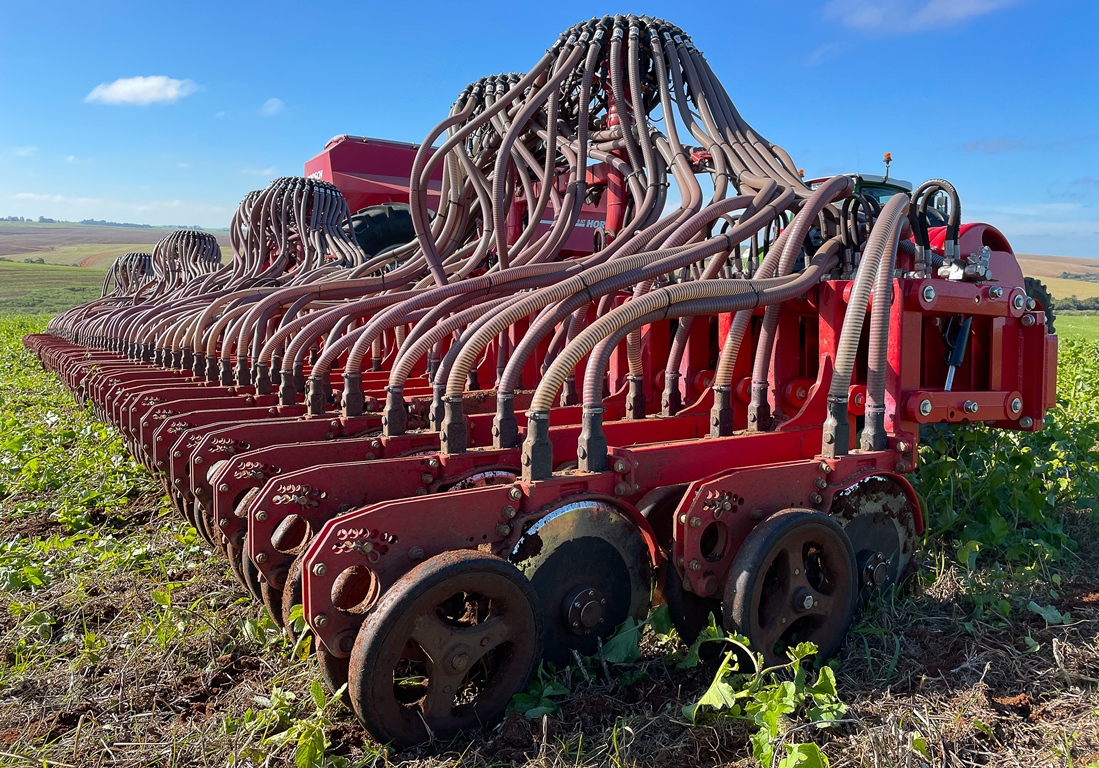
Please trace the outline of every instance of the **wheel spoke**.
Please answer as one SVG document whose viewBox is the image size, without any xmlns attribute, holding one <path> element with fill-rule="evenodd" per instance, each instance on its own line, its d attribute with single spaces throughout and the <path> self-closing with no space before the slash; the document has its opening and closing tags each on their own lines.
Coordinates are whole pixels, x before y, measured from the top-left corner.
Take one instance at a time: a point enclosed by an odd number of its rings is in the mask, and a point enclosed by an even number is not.
<svg viewBox="0 0 1099 768">
<path fill-rule="evenodd" d="M 458 673 L 448 673 L 442 670 L 443 664 L 434 664 L 429 675 L 426 694 L 421 705 L 425 717 L 434 719 L 445 718 L 449 717 L 454 706 L 455 698 L 465 678 L 465 671 Z"/>
<path fill-rule="evenodd" d="M 814 590 L 810 590 L 809 594 L 813 595 L 814 603 L 812 607 L 804 611 L 804 615 L 815 616 L 827 616 L 831 614 L 834 606 L 834 602 L 832 596 L 824 595 Z"/>
<path fill-rule="evenodd" d="M 505 616 L 496 616 L 473 626 L 450 626 L 433 614 L 426 614 L 417 618 L 412 630 L 412 638 L 433 658 L 442 658 L 448 650 L 460 644 L 474 649 L 477 658 L 492 648 L 506 641 L 512 633 Z"/>
<path fill-rule="evenodd" d="M 786 609 L 777 612 L 772 621 L 765 625 L 759 626 L 759 635 L 758 642 L 762 650 L 769 654 L 781 636 L 790 626 L 795 618 L 792 611 Z"/>
</svg>

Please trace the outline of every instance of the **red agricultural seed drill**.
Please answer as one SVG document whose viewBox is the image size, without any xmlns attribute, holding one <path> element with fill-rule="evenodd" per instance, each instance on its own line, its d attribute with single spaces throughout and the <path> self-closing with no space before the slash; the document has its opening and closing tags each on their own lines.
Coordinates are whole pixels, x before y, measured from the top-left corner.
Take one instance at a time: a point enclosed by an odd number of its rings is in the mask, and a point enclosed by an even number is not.
<svg viewBox="0 0 1099 768">
<path fill-rule="evenodd" d="M 283 178 L 244 198 L 231 224 L 232 262 L 223 266 L 211 235 L 175 232 L 148 254 L 127 254 L 111 270 L 102 298 L 61 315 L 25 343 L 124 437 L 136 457 L 161 478 L 171 500 L 289 633 L 297 605 L 315 635 L 321 671 L 379 741 L 405 745 L 495 721 L 544 658 L 558 665 L 591 653 L 623 622 L 665 601 L 682 638 L 694 639 L 713 613 L 772 662 L 801 640 L 834 654 L 861 602 L 905 576 L 924 520 L 907 475 L 915 470 L 921 425 L 980 421 L 1002 429 L 1037 430 L 1054 401 L 1057 344 L 1044 290 L 1025 279 L 1006 239 L 989 224 L 962 224 L 959 195 L 947 181 L 934 180 L 880 203 L 840 175 L 808 188 L 787 153 L 758 134 L 743 120 L 703 56 L 680 29 L 657 18 L 614 15 L 570 27 L 526 74 L 488 77 L 471 84 L 420 146 L 340 136 L 306 166 L 306 178 Z M 929 226 L 929 204 L 939 194 L 949 201 L 946 226 Z"/>
</svg>

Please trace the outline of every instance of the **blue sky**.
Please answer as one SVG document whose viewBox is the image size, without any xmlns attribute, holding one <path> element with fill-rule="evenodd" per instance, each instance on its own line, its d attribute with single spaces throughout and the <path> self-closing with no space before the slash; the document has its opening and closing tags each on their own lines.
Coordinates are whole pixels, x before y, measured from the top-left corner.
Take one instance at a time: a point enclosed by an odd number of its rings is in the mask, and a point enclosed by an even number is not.
<svg viewBox="0 0 1099 768">
<path fill-rule="evenodd" d="M 880 173 L 882 152 L 893 152 L 893 175 L 916 182 L 939 176 L 952 180 L 961 192 L 965 220 L 985 220 L 1003 229 L 1019 252 L 1099 257 L 1099 67 L 1094 54 L 1099 0 L 814 0 L 653 3 L 561 2 L 533 5 L 512 2 L 442 3 L 157 2 L 0 2 L 0 214 L 225 227 L 240 197 L 279 175 L 301 174 L 303 165 L 333 134 L 350 133 L 419 142 L 468 82 L 491 72 L 527 70 L 566 26 L 597 14 L 623 12 L 664 16 L 684 29 L 706 55 L 743 115 L 759 132 L 786 148 L 810 176 L 849 171 Z"/>
</svg>

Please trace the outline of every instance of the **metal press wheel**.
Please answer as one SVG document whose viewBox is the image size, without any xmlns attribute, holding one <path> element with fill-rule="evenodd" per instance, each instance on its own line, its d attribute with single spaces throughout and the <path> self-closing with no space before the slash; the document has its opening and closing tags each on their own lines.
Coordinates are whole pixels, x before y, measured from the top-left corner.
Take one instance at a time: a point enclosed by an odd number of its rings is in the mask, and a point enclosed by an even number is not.
<svg viewBox="0 0 1099 768">
<path fill-rule="evenodd" d="M 596 655 L 601 641 L 606 641 L 629 616 L 642 622 L 650 609 L 653 581 L 652 559 L 645 539 L 636 524 L 611 505 L 598 500 L 583 500 L 566 504 L 550 512 L 524 531 L 508 557 L 529 580 L 545 612 L 544 658 L 560 666 L 571 663 L 574 652 L 587 656 Z"/>
<path fill-rule="evenodd" d="M 813 642 L 824 659 L 832 656 L 842 644 L 854 614 L 859 587 L 855 556 L 851 543 L 838 523 L 829 516 L 811 510 L 789 509 L 775 514 L 760 523 L 749 535 L 735 557 L 726 583 L 723 605 L 723 616 L 726 629 L 746 635 L 755 650 L 762 654 L 768 666 L 787 662 L 786 650 L 802 642 Z"/>
<path fill-rule="evenodd" d="M 435 738 L 445 738 L 499 719 L 513 695 L 526 687 L 542 655 L 542 611 L 533 588 L 516 568 L 502 559 L 471 549 L 439 554 L 412 569 L 388 590 L 360 628 L 350 659 L 348 698 L 359 719 L 379 742 L 404 747 Z"/>
</svg>

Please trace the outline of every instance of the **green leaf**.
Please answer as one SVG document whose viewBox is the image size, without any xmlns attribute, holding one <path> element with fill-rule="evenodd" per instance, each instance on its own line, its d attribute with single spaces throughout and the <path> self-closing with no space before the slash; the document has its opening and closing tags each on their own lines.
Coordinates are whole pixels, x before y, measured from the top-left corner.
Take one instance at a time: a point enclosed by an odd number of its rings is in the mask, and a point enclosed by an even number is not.
<svg viewBox="0 0 1099 768">
<path fill-rule="evenodd" d="M 837 695 L 837 690 L 834 672 L 830 666 L 823 666 L 820 671 L 817 682 L 808 689 L 815 695 L 822 695 L 834 697 Z"/>
<path fill-rule="evenodd" d="M 1067 613 L 1063 614 L 1052 606 L 1038 604 L 1031 600 L 1027 605 L 1028 610 L 1042 617 L 1049 625 L 1058 625 L 1071 623 L 1072 619 L 1071 615 Z"/>
<path fill-rule="evenodd" d="M 638 661 L 641 657 L 639 645 L 641 627 L 633 617 L 628 617 L 609 640 L 604 643 L 602 651 L 603 658 L 609 663 L 630 663 Z"/>
<path fill-rule="evenodd" d="M 708 689 L 698 701 L 683 707 L 683 714 L 691 723 L 695 723 L 702 709 L 708 709 L 716 711 L 728 710 L 730 715 L 736 717 L 742 712 L 738 700 L 747 696 L 748 691 L 735 689 L 728 681 L 729 674 L 736 670 L 737 664 L 733 652 L 728 652 L 725 657 Z"/>
<path fill-rule="evenodd" d="M 920 735 L 913 735 L 913 749 L 926 759 L 930 760 L 929 748 L 926 739 Z"/>
<path fill-rule="evenodd" d="M 318 710 L 323 710 L 325 705 L 325 694 L 323 686 L 319 681 L 314 679 L 311 684 L 311 688 L 310 689 L 312 698 Z"/>
<path fill-rule="evenodd" d="M 826 768 L 830 765 L 827 758 L 815 743 L 785 744 L 787 755 L 778 763 L 778 768 Z"/>
<path fill-rule="evenodd" d="M 956 553 L 956 557 L 959 563 L 971 571 L 974 569 L 976 562 L 976 557 L 982 546 L 979 541 L 971 540 L 965 544 L 958 548 Z"/>
<path fill-rule="evenodd" d="M 661 635 L 669 635 L 674 628 L 667 605 L 663 603 L 652 612 L 647 621 L 649 625 L 656 634 Z"/>
<path fill-rule="evenodd" d="M 151 594 L 153 600 L 159 605 L 166 607 L 170 607 L 171 601 L 170 593 L 166 591 L 154 590 Z"/>
</svg>

